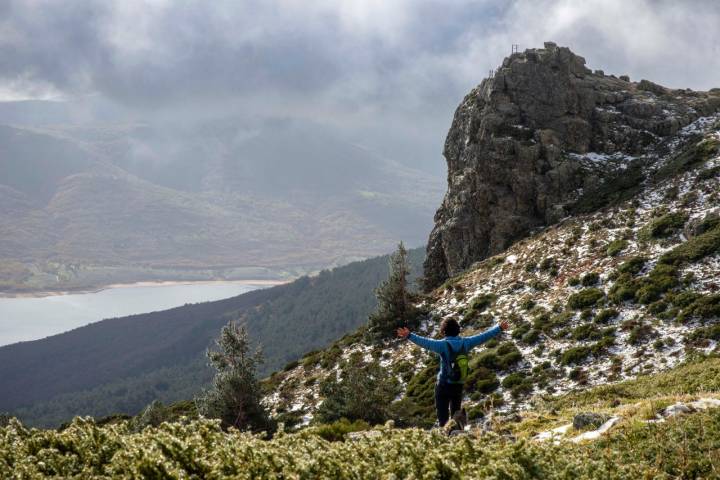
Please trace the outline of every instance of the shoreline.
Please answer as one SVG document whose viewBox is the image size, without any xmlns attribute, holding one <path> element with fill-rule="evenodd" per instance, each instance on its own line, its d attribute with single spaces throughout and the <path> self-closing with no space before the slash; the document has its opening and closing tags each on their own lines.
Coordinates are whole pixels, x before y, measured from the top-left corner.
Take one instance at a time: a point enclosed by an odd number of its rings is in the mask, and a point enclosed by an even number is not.
<svg viewBox="0 0 720 480">
<path fill-rule="evenodd" d="M 140 287 L 155 287 L 185 285 L 203 285 L 226 284 L 253 285 L 257 285 L 265 287 L 270 287 L 285 284 L 293 280 L 244 279 L 242 280 L 200 280 L 196 281 L 190 280 L 173 280 L 151 281 L 144 281 L 129 283 L 123 283 L 109 284 L 101 287 L 91 288 L 79 288 L 76 290 L 55 290 L 23 292 L 0 292 L 0 299 L 25 298 L 42 298 L 56 296 L 89 294 L 101 292 L 105 290 L 114 289 Z"/>
</svg>

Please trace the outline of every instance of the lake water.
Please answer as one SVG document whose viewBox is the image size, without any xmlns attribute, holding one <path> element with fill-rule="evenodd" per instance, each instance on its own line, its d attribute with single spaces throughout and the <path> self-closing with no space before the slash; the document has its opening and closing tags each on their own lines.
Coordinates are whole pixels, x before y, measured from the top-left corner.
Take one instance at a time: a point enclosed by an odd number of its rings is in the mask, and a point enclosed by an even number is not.
<svg viewBox="0 0 720 480">
<path fill-rule="evenodd" d="M 94 293 L 72 294 L 33 298 L 29 297 L 9 298 L 0 298 L 0 345 L 42 338 L 64 332 L 106 318 L 118 317 L 167 309 L 190 303 L 196 303 L 226 298 L 267 286 L 260 284 L 230 283 L 125 286 L 117 288 L 111 288 Z"/>
</svg>

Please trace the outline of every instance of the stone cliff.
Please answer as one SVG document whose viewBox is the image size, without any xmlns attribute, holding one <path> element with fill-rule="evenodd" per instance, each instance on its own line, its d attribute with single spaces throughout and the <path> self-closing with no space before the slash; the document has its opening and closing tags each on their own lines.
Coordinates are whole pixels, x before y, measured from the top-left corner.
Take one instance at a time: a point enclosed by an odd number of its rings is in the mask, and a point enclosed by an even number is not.
<svg viewBox="0 0 720 480">
<path fill-rule="evenodd" d="M 692 141 L 692 135 L 681 136 L 682 129 L 697 120 L 720 110 L 720 89 L 703 92 L 669 89 L 646 80 L 632 83 L 626 75 L 618 77 L 587 69 L 584 58 L 549 41 L 542 49 L 531 49 L 507 57 L 498 70 L 467 95 L 457 109 L 445 143 L 444 153 L 448 166 L 448 190 L 435 218 L 435 226 L 429 238 L 424 275 L 427 289 L 433 288 L 476 262 L 503 250 L 535 228 L 551 224 L 575 212 L 594 210 L 647 182 L 662 167 L 656 164 L 679 141 Z"/>
</svg>

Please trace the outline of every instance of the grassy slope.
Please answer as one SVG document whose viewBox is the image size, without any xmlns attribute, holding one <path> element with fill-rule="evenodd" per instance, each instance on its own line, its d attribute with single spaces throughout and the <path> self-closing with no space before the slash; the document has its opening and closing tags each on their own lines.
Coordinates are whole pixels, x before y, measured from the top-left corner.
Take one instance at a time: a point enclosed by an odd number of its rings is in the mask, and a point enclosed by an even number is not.
<svg viewBox="0 0 720 480">
<path fill-rule="evenodd" d="M 223 433 L 213 422 L 169 423 L 135 434 L 129 433 L 125 422 L 100 427 L 79 418 L 63 431 L 27 430 L 15 422 L 0 431 L 0 477 L 42 478 L 49 475 L 74 476 L 110 475 L 133 477 L 179 477 L 194 475 L 205 478 L 275 478 L 279 476 L 297 478 L 383 478 L 393 475 L 400 478 L 560 478 L 597 479 L 626 478 L 709 478 L 715 476 L 720 464 L 720 409 L 715 409 L 655 424 L 632 421 L 624 422 L 599 440 L 582 444 L 537 442 L 519 436 L 475 433 L 465 436 L 447 438 L 436 433 L 413 429 L 403 430 L 380 428 L 380 434 L 363 436 L 357 440 L 327 441 L 327 428 L 313 427 L 298 433 L 279 435 L 270 441 L 235 432 Z M 717 393 L 720 359 L 709 359 L 681 366 L 669 372 L 619 384 L 628 400 L 693 392 L 700 388 L 710 388 Z M 582 403 L 585 407 L 604 397 L 608 390 L 601 387 L 583 393 L 581 398 L 573 393 L 557 399 L 557 405 Z"/>
</svg>

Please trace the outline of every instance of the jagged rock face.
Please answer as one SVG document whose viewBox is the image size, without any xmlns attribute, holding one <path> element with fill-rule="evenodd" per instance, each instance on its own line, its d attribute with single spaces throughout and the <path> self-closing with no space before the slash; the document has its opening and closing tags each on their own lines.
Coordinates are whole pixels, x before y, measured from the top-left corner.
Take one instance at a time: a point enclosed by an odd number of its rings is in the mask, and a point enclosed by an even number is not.
<svg viewBox="0 0 720 480">
<path fill-rule="evenodd" d="M 646 80 L 635 83 L 586 68 L 584 59 L 567 49 L 548 42 L 543 49 L 533 49 L 507 57 L 494 76 L 486 79 L 466 96 L 456 111 L 444 148 L 448 169 L 448 191 L 435 217 L 435 227 L 429 239 L 424 275 L 427 288 L 432 288 L 476 262 L 501 251 L 536 227 L 551 224 L 572 213 L 599 208 L 622 192 L 637 187 L 645 178 L 648 165 L 665 153 L 664 149 L 680 129 L 701 117 L 710 115 L 720 109 L 720 89 L 703 92 L 670 90 Z"/>
</svg>

